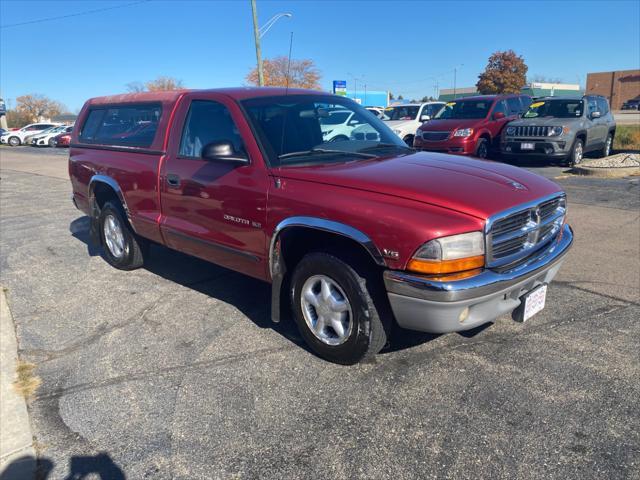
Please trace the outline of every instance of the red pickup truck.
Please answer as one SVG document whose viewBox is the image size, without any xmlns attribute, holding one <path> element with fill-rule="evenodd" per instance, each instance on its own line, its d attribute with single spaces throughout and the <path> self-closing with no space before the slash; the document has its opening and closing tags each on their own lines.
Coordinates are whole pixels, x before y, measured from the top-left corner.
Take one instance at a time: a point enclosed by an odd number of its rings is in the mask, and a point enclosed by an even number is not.
<svg viewBox="0 0 640 480">
<path fill-rule="evenodd" d="M 337 363 L 352 364 L 384 348 L 394 321 L 403 328 L 439 333 L 468 330 L 510 312 L 523 321 L 544 307 L 546 286 L 557 272 L 574 236 L 565 221 L 566 199 L 558 185 L 535 174 L 511 166 L 443 154 L 418 152 L 406 146 L 379 118 L 347 98 L 306 90 L 267 88 L 230 89 L 126 94 L 92 99 L 85 103 L 71 137 L 69 166 L 74 205 L 90 217 L 92 237 L 104 246 L 104 259 L 123 271 L 142 266 L 152 241 L 260 279 L 272 284 L 272 319 L 277 322 L 286 311 L 292 314 L 305 340 L 318 355 Z M 324 125 L 334 110 L 349 110 L 368 133 L 337 141 L 323 141 Z"/>
</svg>

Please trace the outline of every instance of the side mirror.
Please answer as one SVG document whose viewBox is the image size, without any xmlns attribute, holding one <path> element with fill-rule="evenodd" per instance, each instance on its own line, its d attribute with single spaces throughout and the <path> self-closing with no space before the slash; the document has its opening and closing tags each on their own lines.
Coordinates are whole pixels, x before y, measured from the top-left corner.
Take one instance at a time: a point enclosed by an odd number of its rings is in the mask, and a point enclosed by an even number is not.
<svg viewBox="0 0 640 480">
<path fill-rule="evenodd" d="M 597 111 L 595 111 L 591 113 L 591 118 L 593 119 L 600 118 L 601 116 L 601 112 Z"/>
<path fill-rule="evenodd" d="M 495 120 L 499 120 L 505 118 L 505 113 L 503 112 L 495 112 L 493 115 L 493 119 Z"/>
<path fill-rule="evenodd" d="M 244 153 L 235 151 L 232 143 L 228 141 L 211 142 L 204 147 L 203 148 L 201 154 L 202 158 L 209 161 L 220 161 L 241 164 L 247 164 L 250 162 Z"/>
<path fill-rule="evenodd" d="M 430 115 L 426 114 L 424 114 L 420 116 L 420 122 L 426 122 L 430 120 L 431 119 Z"/>
</svg>

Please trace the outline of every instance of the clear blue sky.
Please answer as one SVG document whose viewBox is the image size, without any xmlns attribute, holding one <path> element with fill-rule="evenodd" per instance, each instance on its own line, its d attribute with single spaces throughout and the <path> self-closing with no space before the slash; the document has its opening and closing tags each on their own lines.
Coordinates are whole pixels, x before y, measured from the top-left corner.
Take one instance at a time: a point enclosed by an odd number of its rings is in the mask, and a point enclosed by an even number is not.
<svg viewBox="0 0 640 480">
<path fill-rule="evenodd" d="M 322 73 L 322 86 L 329 90 L 332 79 L 345 79 L 352 90 L 354 75 L 371 90 L 388 90 L 408 98 L 434 94 L 434 75 L 443 89 L 452 87 L 454 66 L 459 65 L 457 86 L 473 86 L 489 55 L 496 50 L 513 49 L 524 57 L 530 73 L 559 78 L 568 83 L 585 83 L 587 72 L 640 68 L 640 1 L 549 1 L 523 2 L 508 0 L 495 2 L 369 1 L 257 1 L 260 25 L 278 12 L 292 12 L 293 18 L 280 20 L 263 39 L 263 56 L 287 55 L 290 31 L 294 31 L 293 58 L 312 58 Z M 244 85 L 246 73 L 256 64 L 249 0 L 226 1 L 154 0 L 141 4 L 74 17 L 0 29 L 0 94 L 13 105 L 17 96 L 28 93 L 42 93 L 65 104 L 73 112 L 89 97 L 125 91 L 127 82 L 146 81 L 163 74 L 180 78 L 190 89 Z M 0 0 L 0 26 L 118 5 L 133 1 L 58 1 Z"/>
</svg>

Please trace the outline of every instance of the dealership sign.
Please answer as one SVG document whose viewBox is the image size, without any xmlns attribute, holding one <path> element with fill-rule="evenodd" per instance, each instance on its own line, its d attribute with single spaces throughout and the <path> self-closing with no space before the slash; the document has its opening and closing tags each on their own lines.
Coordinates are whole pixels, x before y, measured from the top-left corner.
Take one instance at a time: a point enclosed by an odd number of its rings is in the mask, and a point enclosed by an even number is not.
<svg viewBox="0 0 640 480">
<path fill-rule="evenodd" d="M 347 91 L 346 90 L 346 81 L 338 80 L 334 80 L 333 83 L 333 93 L 337 95 L 346 96 Z"/>
</svg>

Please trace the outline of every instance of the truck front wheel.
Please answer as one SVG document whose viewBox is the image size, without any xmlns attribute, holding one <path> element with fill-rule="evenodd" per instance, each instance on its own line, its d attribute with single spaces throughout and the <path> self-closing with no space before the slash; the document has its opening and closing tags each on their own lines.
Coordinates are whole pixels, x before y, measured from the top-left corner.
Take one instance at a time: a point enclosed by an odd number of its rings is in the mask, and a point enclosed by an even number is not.
<svg viewBox="0 0 640 480">
<path fill-rule="evenodd" d="M 322 357 L 332 362 L 348 365 L 356 363 L 366 357 L 375 355 L 383 348 L 387 340 L 386 333 L 368 288 L 366 279 L 351 266 L 334 256 L 326 253 L 309 253 L 296 266 L 292 279 L 291 299 L 294 317 L 301 334 L 312 350 Z"/>
<path fill-rule="evenodd" d="M 145 247 L 143 240 L 138 238 L 132 230 L 122 211 L 120 206 L 112 202 L 106 202 L 101 210 L 99 220 L 99 229 L 101 241 L 104 248 L 104 257 L 108 263 L 116 268 L 123 270 L 132 270 L 141 267 L 144 262 L 143 248 Z"/>
</svg>

